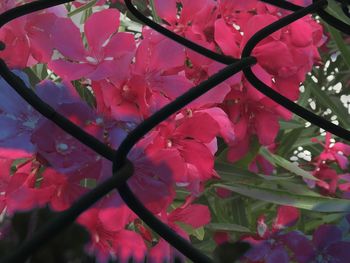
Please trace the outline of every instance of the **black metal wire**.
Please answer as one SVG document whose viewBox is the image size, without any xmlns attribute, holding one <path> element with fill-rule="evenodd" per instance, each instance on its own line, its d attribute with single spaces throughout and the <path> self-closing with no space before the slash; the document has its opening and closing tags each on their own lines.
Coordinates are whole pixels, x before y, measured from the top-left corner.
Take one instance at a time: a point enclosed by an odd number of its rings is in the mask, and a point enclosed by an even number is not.
<svg viewBox="0 0 350 263">
<path fill-rule="evenodd" d="M 116 159 L 115 165 L 118 165 L 128 153 L 134 144 L 158 124 L 179 110 L 184 106 L 193 100 L 227 79 L 239 71 L 256 63 L 255 59 L 251 57 L 248 57 L 227 67 L 200 84 L 196 87 L 191 89 L 186 93 L 164 107 L 141 124 L 127 136 L 118 149 Z M 190 245 L 188 241 L 184 239 L 162 222 L 149 211 L 144 206 L 134 195 L 126 183 L 118 187 L 120 195 L 126 204 L 149 226 L 174 247 L 194 262 L 207 263 L 212 262 L 212 260 Z"/>
<path fill-rule="evenodd" d="M 24 241 L 20 246 L 0 260 L 1 263 L 18 263 L 25 262 L 28 257 L 36 251 L 48 241 L 54 237 L 76 220 L 78 216 L 101 198 L 111 191 L 117 186 L 123 184 L 133 173 L 133 166 L 131 162 L 127 161 L 124 165 L 118 172 L 118 176 L 113 176 L 108 179 L 97 187 L 93 189 L 73 203 L 71 207 L 67 210 L 59 213 L 50 221 L 33 234 L 30 240 Z"/>
<path fill-rule="evenodd" d="M 350 18 L 350 10 L 348 5 L 342 5 L 341 8 L 342 6 L 342 10 L 345 15 L 349 18 Z"/>
<path fill-rule="evenodd" d="M 123 199 L 129 207 L 135 207 L 139 210 L 134 212 L 148 224 L 154 227 L 152 229 L 166 240 L 170 240 L 173 246 L 183 253 L 186 256 L 195 262 L 212 262 L 210 258 L 203 254 L 192 246 L 188 241 L 184 239 L 148 211 L 130 190 L 124 182 L 131 176 L 130 169 L 124 171 L 123 167 L 125 162 L 130 163 L 126 158 L 128 152 L 139 139 L 155 126 L 193 100 L 242 69 L 256 63 L 255 58 L 248 58 L 227 67 L 211 77 L 205 82 L 190 90 L 178 98 L 146 120 L 132 132 L 128 136 L 116 152 L 106 146 L 64 117 L 55 112 L 51 107 L 40 99 L 32 90 L 27 88 L 21 79 L 11 72 L 3 61 L 0 59 L 0 75 L 15 89 L 17 93 L 42 114 L 60 127 L 83 143 L 113 162 L 113 177 L 112 177 L 81 198 L 67 210 L 61 213 L 36 233 L 33 236 L 30 240 L 26 241 L 15 251 L 4 258 L 1 262 L 20 262 L 24 260 L 37 249 L 56 234 L 75 220 L 77 216 L 106 194 L 115 188 L 122 189 L 121 184 L 125 187 L 125 191 L 121 193 Z M 42 6 L 35 2 L 16 8 L 4 13 L 4 16 L 0 15 L 0 25 L 3 25 L 19 16 L 15 9 L 20 9 L 21 15 L 40 10 Z M 46 4 L 44 8 L 54 6 L 54 2 L 50 2 L 50 6 Z M 60 3 L 70 1 L 56 1 Z"/>
<path fill-rule="evenodd" d="M 335 0 L 342 5 L 341 6 L 343 12 L 346 16 L 350 18 L 350 12 L 349 8 L 350 2 L 349 0 Z"/>
<path fill-rule="evenodd" d="M 0 28 L 10 21 L 22 16 L 38 11 L 45 9 L 62 4 L 74 1 L 75 0 L 49 0 L 51 1 L 43 0 L 37 0 L 37 1 L 25 4 L 11 9 L 4 12 L 0 15 Z"/>
<path fill-rule="evenodd" d="M 93 136 L 86 132 L 78 126 L 73 123 L 62 115 L 55 111 L 51 106 L 44 102 L 30 89 L 28 89 L 22 79 L 18 77 L 13 73 L 9 69 L 5 63 L 1 58 L 0 60 L 0 74 L 3 79 L 24 99 L 34 108 L 44 116 L 52 121 L 65 131 L 96 152 L 107 159 L 111 161 L 113 160 L 112 157 L 114 153 L 114 150 L 101 142 Z M 2 23 L 0 15 L 0 25 Z"/>
<path fill-rule="evenodd" d="M 323 118 L 307 110 L 283 96 L 265 84 L 260 80 L 257 77 L 252 71 L 250 67 L 242 70 L 246 77 L 251 84 L 257 89 L 265 95 L 277 102 L 281 105 L 299 116 L 316 125 L 350 142 L 350 132 L 347 130 L 330 122 L 325 121 Z M 320 8 L 324 8 L 324 4 L 328 2 L 325 0 L 321 0 L 314 3 L 308 7 L 301 9 L 292 14 L 281 19 L 274 24 L 288 24 L 302 17 L 309 13 L 317 11 L 319 12 Z M 271 30 L 268 30 L 270 26 L 269 26 L 257 32 L 247 43 L 245 47 L 242 52 L 242 57 L 250 56 L 252 51 L 256 45 L 270 34 L 271 34 Z M 273 31 L 280 29 L 280 27 L 276 26 Z"/>
<path fill-rule="evenodd" d="M 265 95 L 281 105 L 304 119 L 317 126 L 345 140 L 350 141 L 350 132 L 342 127 L 336 125 L 309 111 L 283 96 L 261 81 L 253 72 L 250 67 L 243 70 L 244 74 L 250 83 L 257 89 Z M 279 20 L 274 24 L 280 23 L 284 20 L 285 22 L 282 24 L 288 24 L 309 13 L 316 12 L 319 14 L 326 7 L 327 1 L 325 0 L 314 2 L 314 3 L 308 7 L 300 9 L 294 13 Z M 247 43 L 245 47 L 242 52 L 242 57 L 250 56 L 253 50 L 258 43 L 269 35 L 272 32 L 266 27 L 261 30 L 254 35 Z M 280 27 L 275 26 L 274 32 L 280 28 Z"/>
<path fill-rule="evenodd" d="M 124 140 L 119 147 L 116 154 L 116 158 L 119 160 L 123 160 L 135 143 L 158 124 L 169 117 L 173 114 L 192 101 L 205 93 L 214 87 L 227 79 L 239 71 L 239 68 L 246 68 L 256 63 L 256 59 L 252 57 L 248 56 L 246 58 L 242 59 L 238 62 L 231 64 L 198 85 L 177 98 L 147 119 L 133 130 Z"/>
<path fill-rule="evenodd" d="M 323 10 L 327 5 L 327 0 L 314 2 L 314 3 L 308 7 L 302 7 L 286 1 L 278 0 L 259 0 L 284 9 L 297 12 L 291 16 L 287 16 L 274 23 L 254 35 L 247 43 L 242 53 L 242 57 L 250 56 L 253 49 L 258 43 L 260 41 L 265 38 L 271 33 L 308 14 L 316 12 L 327 22 L 340 30 L 344 31 L 349 30 L 348 26 L 346 24 L 330 15 Z M 243 72 L 247 78 L 252 84 L 254 83 L 253 87 L 277 103 L 283 106 L 295 114 L 315 125 L 320 127 L 329 132 L 345 140 L 350 140 L 350 132 L 347 130 L 330 122 L 293 102 L 281 95 L 270 87 L 265 84 L 257 78 L 250 68 L 246 68 Z M 169 37 L 168 32 L 166 29 L 149 19 L 143 15 L 132 5 L 131 0 L 124 0 L 125 3 L 134 15 L 153 29 Z M 172 39 L 180 43 L 182 42 L 178 41 L 179 36 L 169 31 L 176 36 Z M 203 53 L 207 58 L 207 54 Z"/>
<path fill-rule="evenodd" d="M 188 48 L 209 58 L 227 65 L 231 64 L 238 61 L 240 60 L 229 56 L 219 54 L 212 51 L 189 40 L 167 29 L 150 19 L 145 16 L 135 8 L 131 1 L 132 0 L 124 0 L 125 4 L 130 12 L 137 18 L 145 24 L 158 32 L 184 46 Z"/>
<path fill-rule="evenodd" d="M 30 90 L 26 88 L 24 83 L 10 71 L 4 62 L 0 60 L 0 75 L 29 103 L 42 114 L 83 143 L 106 158 L 113 161 L 113 176 L 79 199 L 67 210 L 58 214 L 55 218 L 33 235 L 32 239 L 23 243 L 15 252 L 4 258 L 2 262 L 21 262 L 53 236 L 74 221 L 81 213 L 114 188 L 117 188 L 127 205 L 156 232 L 182 253 L 194 262 L 213 262 L 210 258 L 200 252 L 161 221 L 145 208 L 141 202 L 134 195 L 127 185 L 126 181 L 132 174 L 133 168 L 126 155 L 139 139 L 161 122 L 201 95 L 241 70 L 249 73 L 248 68 L 256 63 L 256 59 L 250 56 L 251 51 L 258 42 L 266 36 L 301 17 L 322 7 L 326 1 L 322 0 L 310 6 L 285 17 L 257 33 L 246 45 L 243 58 L 239 60 L 218 54 L 202 47 L 163 28 L 152 21 L 146 18 L 133 7 L 130 1 L 126 0 L 126 5 L 135 16 L 156 30 L 189 48 L 222 63 L 230 65 L 215 74 L 207 80 L 185 93 L 140 124 L 135 130 L 131 132 L 116 151 L 104 145 L 95 138 L 73 124 L 63 116 L 57 113 Z M 54 1 L 40 0 L 8 11 L 0 15 L 0 27 L 17 17 L 60 4 L 69 2 L 73 0 L 58 0 Z M 259 89 L 273 96 L 277 95 L 270 92 L 269 87 L 261 87 L 259 80 L 254 80 Z M 0 51 L 5 47 L 0 41 Z M 294 109 L 295 105 L 289 106 Z M 277 102 L 281 99 L 277 97 Z"/>
<path fill-rule="evenodd" d="M 341 31 L 346 34 L 350 35 L 350 25 L 335 17 L 331 15 L 326 11 L 322 9 L 318 9 L 320 10 L 317 10 L 317 14 L 327 23 L 333 27 Z M 304 7 L 282 0 L 276 0 L 278 1 L 270 0 L 260 0 L 260 1 L 288 10 L 293 11 L 297 11 L 303 8 Z M 349 10 L 347 6 L 348 5 L 342 5 L 343 11 L 346 15 L 350 15 L 349 14 Z M 314 4 L 317 0 L 313 0 Z M 345 12 L 347 9 L 347 14 Z"/>
</svg>

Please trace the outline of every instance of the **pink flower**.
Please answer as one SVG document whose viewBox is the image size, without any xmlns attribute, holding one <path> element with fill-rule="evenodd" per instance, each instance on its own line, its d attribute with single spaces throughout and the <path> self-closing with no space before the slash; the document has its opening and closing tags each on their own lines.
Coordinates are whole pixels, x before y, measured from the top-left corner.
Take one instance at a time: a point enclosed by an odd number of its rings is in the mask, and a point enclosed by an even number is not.
<svg viewBox="0 0 350 263">
<path fill-rule="evenodd" d="M 0 175 L 0 192 L 2 193 L 0 196 L 0 213 L 2 213 L 6 206 L 7 200 L 7 195 L 11 190 L 11 184 L 13 184 L 13 176 L 12 178 L 10 174 L 10 170 L 13 160 L 11 159 L 7 159 L 1 158 L 0 161 L 1 172 Z"/>
<path fill-rule="evenodd" d="M 8 64 L 10 68 L 24 68 L 38 62 L 47 63 L 51 58 L 53 49 L 52 40 L 49 35 L 58 17 L 63 15 L 61 10 L 67 11 L 64 9 L 56 8 L 51 8 L 49 9 L 35 14 L 31 14 L 17 19 L 5 25 L 0 31 L 0 39 L 6 44 L 6 49 L 0 52 L 0 57 Z"/>
<path fill-rule="evenodd" d="M 337 172 L 333 169 L 327 165 L 323 164 L 322 164 L 316 168 L 313 173 L 314 176 L 320 180 L 315 183 L 321 188 L 321 193 L 326 194 L 335 195 L 338 185 L 338 180 L 339 180 Z"/>
<path fill-rule="evenodd" d="M 203 41 L 207 42 L 211 42 L 213 38 L 213 24 L 215 20 L 216 16 L 215 8 L 217 4 L 211 0 L 197 0 L 199 1 L 184 0 L 178 1 L 172 0 L 165 3 L 164 1 L 160 0 L 154 0 L 156 9 L 158 15 L 166 21 L 170 25 L 170 29 L 177 33 L 186 37 L 200 44 Z M 182 8 L 179 16 L 177 16 L 177 2 L 181 3 Z M 213 44 L 211 48 L 215 48 Z"/>
<path fill-rule="evenodd" d="M 21 18 L 15 20 L 8 24 L 2 27 L 0 31 L 0 40 L 5 43 L 7 49 L 0 51 L 0 56 L 8 65 L 10 69 L 18 68 L 18 69 L 27 67 L 26 66 L 29 58 L 30 52 L 29 42 L 26 36 L 26 32 L 24 28 L 26 20 L 25 18 Z"/>
<path fill-rule="evenodd" d="M 82 186 L 83 180 L 88 179 L 95 179 L 95 180 L 99 177 L 101 168 L 101 162 L 95 163 L 81 169 L 76 170 L 66 174 L 61 173 L 49 167 L 45 169 L 42 175 L 43 180 L 40 185 L 40 188 L 51 187 L 52 194 L 49 202 L 53 210 L 57 211 L 61 211 L 69 208 L 73 202 L 77 199 L 89 190 Z"/>
<path fill-rule="evenodd" d="M 228 154 L 228 159 L 233 162 L 238 160 L 245 156 L 249 149 L 251 135 L 256 134 L 259 140 L 259 144 L 266 145 L 273 144 L 279 130 L 279 126 L 278 117 L 283 117 L 285 120 L 290 118 L 281 108 L 282 106 L 278 105 L 265 97 L 260 93 L 257 92 L 252 88 L 248 86 L 247 88 L 242 87 L 243 90 L 233 89 L 226 98 L 224 109 L 228 114 L 230 119 L 233 123 L 236 140 L 230 144 L 230 148 Z M 257 71 L 260 68 L 256 67 Z M 241 145 L 238 148 L 237 145 Z"/>
<path fill-rule="evenodd" d="M 53 29 L 57 20 L 60 16 L 52 12 L 53 13 L 44 13 L 37 15 L 32 15 L 28 17 L 27 22 L 25 26 L 25 31 L 30 42 L 30 54 L 37 62 L 42 63 L 48 63 L 51 59 L 53 53 L 54 45 L 53 41 L 50 37 L 50 33 Z"/>
<path fill-rule="evenodd" d="M 214 171 L 214 155 L 216 151 L 216 140 L 215 136 L 219 133 L 219 126 L 215 119 L 206 112 L 194 111 L 187 109 L 183 113 L 179 113 L 176 118 L 176 122 L 170 121 L 160 126 L 159 132 L 159 136 L 156 141 L 155 147 L 163 147 L 168 150 L 176 152 L 180 159 L 179 163 L 186 169 L 181 173 L 174 174 L 174 180 L 178 186 L 182 186 L 190 189 L 193 194 L 198 194 L 202 191 L 203 183 L 217 174 Z M 215 149 L 211 146 L 214 140 Z M 195 150 L 196 154 L 192 154 Z M 206 132 L 201 132 L 206 129 Z"/>
<path fill-rule="evenodd" d="M 345 144 L 340 142 L 332 143 L 331 142 L 331 135 L 328 131 L 326 134 L 325 140 L 325 144 L 322 143 L 317 140 L 313 139 L 313 142 L 319 142 L 324 148 L 323 152 L 315 159 L 318 163 L 325 161 L 336 161 L 340 167 L 343 170 L 347 168 L 349 163 L 348 158 L 349 155 L 350 157 L 350 145 Z"/>
<path fill-rule="evenodd" d="M 183 69 L 185 61 L 185 55 L 184 50 L 181 46 L 153 31 L 144 28 L 143 33 L 143 38 L 138 47 L 135 58 L 135 62 L 129 67 L 125 67 L 107 81 L 94 82 L 92 86 L 96 94 L 98 108 L 110 115 L 116 120 L 123 121 L 130 121 L 138 123 L 149 116 L 162 107 L 191 88 L 193 84 L 181 73 Z"/>
<path fill-rule="evenodd" d="M 144 259 L 146 251 L 146 247 L 141 237 L 137 233 L 130 231 L 124 229 L 127 224 L 132 221 L 134 217 L 129 209 L 122 201 L 118 193 L 114 193 L 99 201 L 93 208 L 91 208 L 80 215 L 77 221 L 89 231 L 91 238 L 91 242 L 88 244 L 87 249 L 90 254 L 95 253 L 99 262 L 107 262 L 110 257 L 114 254 L 122 263 L 126 263 L 130 258 L 134 258 L 135 262 L 140 262 Z"/>
<path fill-rule="evenodd" d="M 37 179 L 37 173 L 40 167 L 35 163 L 30 162 L 32 161 L 28 161 L 23 165 L 11 176 L 4 178 L 5 185 L 3 198 L 3 207 L 6 206 L 6 210 L 8 215 L 12 215 L 18 211 L 27 211 L 36 207 L 42 206 L 46 204 L 50 198 L 52 193 L 53 187 L 38 188 L 36 187 Z"/>
<path fill-rule="evenodd" d="M 195 229 L 205 225 L 209 223 L 211 219 L 209 210 L 207 206 L 196 204 L 191 204 L 191 198 L 188 198 L 186 202 L 181 207 L 177 208 L 170 213 L 169 214 L 164 212 L 161 214 L 161 218 L 172 228 L 180 235 L 189 240 L 189 237 L 186 232 L 179 227 L 175 222 L 180 222 L 190 226 Z M 150 250 L 148 258 L 151 262 L 158 263 L 162 263 L 165 261 L 172 261 L 175 257 L 180 259 L 182 263 L 184 260 L 184 256 L 178 251 L 172 247 L 164 240 L 160 239 L 157 245 L 156 245 Z"/>
<path fill-rule="evenodd" d="M 56 24 L 51 32 L 54 46 L 64 58 L 60 58 L 49 62 L 49 67 L 64 79 L 69 80 L 75 80 L 84 77 L 93 80 L 100 80 L 111 76 L 117 73 L 117 68 L 122 68 L 130 64 L 135 47 L 134 38 L 132 34 L 124 33 L 115 33 L 118 30 L 120 13 L 114 9 L 108 9 L 92 14 L 84 25 L 84 30 L 89 48 L 86 50 L 83 45 L 79 30 L 69 18 L 60 18 L 56 20 Z"/>
</svg>

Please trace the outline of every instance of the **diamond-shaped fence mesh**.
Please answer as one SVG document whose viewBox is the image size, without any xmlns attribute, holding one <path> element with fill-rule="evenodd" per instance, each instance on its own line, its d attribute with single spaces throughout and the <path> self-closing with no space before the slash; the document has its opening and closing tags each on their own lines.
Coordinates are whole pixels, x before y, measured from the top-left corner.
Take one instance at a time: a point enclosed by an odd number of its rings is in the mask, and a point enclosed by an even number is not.
<svg viewBox="0 0 350 263">
<path fill-rule="evenodd" d="M 113 163 L 112 176 L 76 201 L 69 209 L 62 212 L 32 235 L 31 239 L 24 242 L 14 251 L 10 251 L 2 258 L 0 262 L 25 262 L 28 257 L 42 246 L 46 242 L 72 223 L 79 215 L 112 190 L 117 189 L 125 202 L 145 223 L 180 252 L 194 262 L 204 263 L 214 262 L 214 260 L 201 252 L 176 233 L 144 207 L 141 200 L 136 197 L 126 183 L 133 174 L 133 164 L 127 159 L 127 155 L 133 146 L 147 133 L 160 123 L 192 101 L 240 71 L 242 71 L 247 79 L 256 89 L 282 106 L 313 124 L 318 126 L 350 142 L 350 132 L 325 120 L 291 101 L 263 83 L 253 72 L 251 67 L 258 62 L 251 54 L 255 46 L 262 40 L 276 31 L 309 14 L 316 13 L 325 21 L 332 26 L 345 33 L 350 35 L 350 26 L 332 16 L 325 11 L 327 0 L 314 0 L 312 4 L 306 7 L 302 7 L 282 0 L 264 0 L 262 1 L 290 11 L 291 13 L 257 32 L 247 43 L 243 50 L 241 58 L 237 59 L 216 53 L 194 43 L 170 31 L 141 14 L 133 5 L 130 0 L 125 0 L 126 6 L 133 15 L 148 26 L 188 48 L 209 58 L 227 65 L 226 67 L 206 80 L 182 95 L 151 116 L 133 130 L 121 144 L 118 149 L 113 149 L 107 146 L 61 115 L 38 97 L 32 90 L 27 88 L 23 81 L 13 73 L 9 69 L 4 61 L 0 59 L 0 74 L 13 89 L 34 108 L 65 131 L 93 150 Z M 39 0 L 7 11 L 0 15 L 0 28 L 12 20 L 30 13 L 73 1 L 74 0 Z M 348 15 L 348 3 L 345 0 L 341 1 L 344 13 Z M 0 42 L 0 50 L 5 50 L 6 46 Z"/>
</svg>

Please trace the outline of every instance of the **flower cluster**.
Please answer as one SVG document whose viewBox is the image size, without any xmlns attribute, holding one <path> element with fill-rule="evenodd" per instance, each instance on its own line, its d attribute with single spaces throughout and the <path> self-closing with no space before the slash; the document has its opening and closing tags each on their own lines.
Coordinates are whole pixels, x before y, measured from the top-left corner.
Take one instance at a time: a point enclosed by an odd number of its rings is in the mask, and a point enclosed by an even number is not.
<svg viewBox="0 0 350 263">
<path fill-rule="evenodd" d="M 341 142 L 337 142 L 332 138 L 330 133 L 327 132 L 325 138 L 325 143 L 321 142 L 315 138 L 312 139 L 313 142 L 318 143 L 323 147 L 323 151 L 317 156 L 312 160 L 313 169 L 312 174 L 320 181 L 312 181 L 306 180 L 310 187 L 314 187 L 317 185 L 320 189 L 322 194 L 326 195 L 335 196 L 338 189 L 343 193 L 343 198 L 350 199 L 350 173 L 342 173 L 343 171 L 347 171 L 349 166 L 349 162 L 348 158 L 350 155 L 350 145 Z"/>
<path fill-rule="evenodd" d="M 136 38 L 133 33 L 119 32 L 120 14 L 117 9 L 106 8 L 105 1 L 98 1 L 99 9 L 86 19 L 83 29 L 73 22 L 63 5 L 20 18 L 6 25 L 0 32 L 0 40 L 6 44 L 6 49 L 0 52 L 0 57 L 13 69 L 21 69 L 40 64 L 47 64 L 48 69 L 62 79 L 61 85 L 45 79 L 35 87 L 36 94 L 60 113 L 89 133 L 113 148 L 117 148 L 130 131 L 162 107 L 221 69 L 224 65 L 217 63 L 181 46 L 146 27 L 142 28 L 142 37 Z M 244 157 L 249 151 L 251 141 L 255 135 L 260 144 L 273 148 L 279 128 L 279 119 L 291 120 L 291 113 L 255 90 L 242 74 L 238 73 L 191 103 L 162 123 L 137 143 L 128 156 L 136 170 L 128 184 L 145 206 L 186 239 L 190 238 L 178 222 L 195 229 L 210 223 L 210 214 L 207 206 L 191 203 L 199 196 L 208 180 L 220 178 L 214 169 L 214 157 L 218 147 L 216 137 L 221 137 L 229 145 L 228 160 L 234 162 Z M 111 176 L 111 163 L 101 157 L 37 113 L 1 80 L 0 109 L 1 129 L 0 140 L 1 173 L 0 192 L 0 212 L 4 211 L 8 214 L 46 204 L 59 211 L 69 208 L 71 204 L 91 187 Z M 258 31 L 289 13 L 256 0 L 243 1 L 185 0 L 155 0 L 154 4 L 158 15 L 171 30 L 214 51 L 239 58 L 247 41 Z M 163 240 L 155 236 L 124 204 L 116 191 L 105 197 L 79 217 L 78 222 L 89 230 L 91 242 L 87 249 L 103 262 L 112 256 L 126 262 L 132 256 L 136 262 L 142 262 L 146 253 L 155 263 L 181 255 Z M 252 52 L 259 62 L 252 69 L 261 80 L 291 100 L 298 100 L 299 86 L 306 74 L 320 58 L 317 48 L 324 44 L 323 29 L 311 16 L 307 16 L 268 36 Z M 275 239 L 282 243 L 279 231 L 285 224 L 284 218 L 277 218 L 272 231 L 259 230 L 257 240 Z M 96 99 L 96 107 L 90 107 L 81 99 L 72 84 L 77 82 Z M 174 209 L 169 209 L 180 187 L 189 192 L 186 203 Z M 323 157 L 346 165 L 337 154 L 327 150 Z M 272 248 L 264 241 L 266 253 L 284 254 L 280 246 Z M 0 7 L 1 12 L 14 6 L 16 1 L 6 1 Z M 29 85 L 26 75 L 19 71 L 13 71 Z M 261 217 L 259 229 L 267 225 Z M 21 162 L 13 163 L 19 157 Z M 14 172 L 9 168 L 15 165 Z M 252 163 L 252 170 L 257 169 Z"/>
<path fill-rule="evenodd" d="M 266 218 L 264 215 L 258 217 L 256 235 L 247 235 L 242 237 L 242 240 L 254 246 L 244 257 L 243 262 L 251 263 L 258 262 L 295 262 L 302 263 L 335 262 L 346 262 L 349 256 L 350 242 L 343 240 L 342 232 L 336 225 L 324 224 L 319 226 L 314 232 L 311 239 L 306 235 L 298 230 L 288 231 L 288 228 L 294 226 L 297 222 L 299 218 L 299 212 L 296 208 L 288 206 L 280 206 L 277 210 L 277 215 L 273 222 L 270 230 L 265 222 Z"/>
</svg>

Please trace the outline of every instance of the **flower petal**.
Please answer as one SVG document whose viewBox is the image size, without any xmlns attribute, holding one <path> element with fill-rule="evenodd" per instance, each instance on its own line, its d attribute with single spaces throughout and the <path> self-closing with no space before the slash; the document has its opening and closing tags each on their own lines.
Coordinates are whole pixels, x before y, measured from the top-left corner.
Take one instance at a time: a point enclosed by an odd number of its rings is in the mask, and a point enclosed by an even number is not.
<svg viewBox="0 0 350 263">
<path fill-rule="evenodd" d="M 334 260 L 334 262 L 348 262 L 350 257 L 350 242 L 342 241 L 331 244 L 326 250 L 326 253 L 332 257 L 332 260 Z"/>
<path fill-rule="evenodd" d="M 199 204 L 193 204 L 184 208 L 178 208 L 171 212 L 171 213 L 168 218 L 171 221 L 175 222 L 175 221 L 184 223 L 190 225 L 195 228 L 198 228 L 205 225 L 209 223 L 211 219 L 210 212 L 207 206 Z"/>
<path fill-rule="evenodd" d="M 300 216 L 300 213 L 298 209 L 294 207 L 290 206 L 279 206 L 277 210 L 277 216 L 274 222 L 273 227 L 273 228 L 277 230 L 287 228 L 285 227 L 290 227 L 296 224 Z"/>
<path fill-rule="evenodd" d="M 290 262 L 288 254 L 286 250 L 281 246 L 276 246 L 278 247 L 273 248 L 269 254 L 268 254 L 265 262 L 268 263 L 273 263 L 277 262 L 282 263 L 286 263 Z"/>
<path fill-rule="evenodd" d="M 297 231 L 293 231 L 281 236 L 278 236 L 276 239 L 280 241 L 292 251 L 294 255 L 294 257 L 298 263 L 306 263 L 311 262 L 315 255 L 315 252 L 312 243 L 306 236 L 301 233 Z"/>
<path fill-rule="evenodd" d="M 78 27 L 73 23 L 71 19 L 67 18 L 58 18 L 51 32 L 52 36 L 53 46 L 64 56 L 70 59 L 78 61 L 83 61 L 85 54 L 85 50 Z"/>
<path fill-rule="evenodd" d="M 340 241 L 342 238 L 342 233 L 340 229 L 334 225 L 331 225 L 326 224 L 319 226 L 313 235 L 313 242 L 318 250 L 321 251 L 325 248 L 333 243 Z"/>
<path fill-rule="evenodd" d="M 112 34 L 118 30 L 119 26 L 120 12 L 116 9 L 105 9 L 107 10 L 100 11 L 92 14 L 87 20 L 84 26 L 84 31 L 91 51 L 98 53 L 102 47 L 102 46 L 109 38 Z"/>
<path fill-rule="evenodd" d="M 68 61 L 63 60 L 61 59 L 57 59 L 59 60 L 54 60 L 49 62 L 48 65 L 50 69 L 51 69 L 58 75 L 62 78 L 68 81 L 75 80 L 79 79 L 85 76 L 86 76 L 95 70 L 95 66 L 86 63 L 82 64 L 75 63 Z"/>
</svg>

